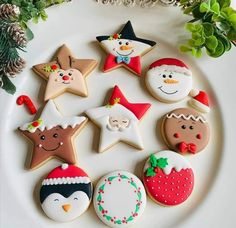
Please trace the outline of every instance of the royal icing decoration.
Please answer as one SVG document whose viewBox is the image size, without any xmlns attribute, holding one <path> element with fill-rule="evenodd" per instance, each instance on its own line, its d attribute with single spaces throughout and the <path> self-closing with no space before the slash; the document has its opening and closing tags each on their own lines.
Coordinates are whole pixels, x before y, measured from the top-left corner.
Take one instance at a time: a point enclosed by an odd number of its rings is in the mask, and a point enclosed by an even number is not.
<svg viewBox="0 0 236 228">
<path fill-rule="evenodd" d="M 147 73 L 146 78 L 146 84 L 148 89 L 153 96 L 157 99 L 163 102 L 176 102 L 181 100 L 188 96 L 192 88 L 192 73 L 185 64 L 181 61 L 177 59 L 171 58 L 164 58 L 158 60 L 151 64 Z"/>
<path fill-rule="evenodd" d="M 55 57 L 51 62 L 40 64 L 33 66 L 33 70 L 40 76 L 47 80 L 48 80 L 44 98 L 46 102 L 46 100 L 54 98 L 63 93 L 67 91 L 73 93 L 77 95 L 86 97 L 88 94 L 87 88 L 85 80 L 86 76 L 92 71 L 93 71 L 97 64 L 97 61 L 92 59 L 76 59 L 66 45 L 62 45 L 64 46 L 60 47 Z"/>
<path fill-rule="evenodd" d="M 124 171 L 117 171 L 110 173 L 100 179 L 95 189 L 93 201 L 95 210 L 100 220 L 110 227 L 127 227 L 132 225 L 136 223 L 141 216 L 144 211 L 146 204 L 146 194 L 142 182 L 134 175 L 128 172 Z"/>
<path fill-rule="evenodd" d="M 16 101 L 16 103 L 19 105 L 21 105 L 25 104 L 30 113 L 30 114 L 34 115 L 37 111 L 37 110 L 33 102 L 30 98 L 30 97 L 26 95 L 22 95 L 18 97 Z"/>
<path fill-rule="evenodd" d="M 108 55 L 105 61 L 103 70 L 106 72 L 122 66 L 123 66 L 132 72 L 138 75 L 141 75 L 142 68 L 141 65 L 141 56 L 151 50 L 156 43 L 156 42 L 149 40 L 138 38 L 135 34 L 132 25 L 130 21 L 128 21 L 119 34 L 115 34 L 110 36 L 101 36 L 95 37 L 108 54 Z"/>
<path fill-rule="evenodd" d="M 65 117 L 60 113 L 52 100 L 49 100 L 45 106 L 43 110 L 39 119 L 35 121 L 25 124 L 21 127 L 19 129 L 22 133 L 34 143 L 34 147 L 31 159 L 30 165 L 30 169 L 36 168 L 51 158 L 56 157 L 67 162 L 72 164 L 76 163 L 76 156 L 73 148 L 73 144 L 72 140 L 74 136 L 81 130 L 87 121 L 87 117 L 81 117 L 77 116 L 71 117 Z"/>
<path fill-rule="evenodd" d="M 209 126 L 205 118 L 199 114 L 199 113 L 192 109 L 186 108 L 182 108 L 171 111 L 170 113 L 166 114 L 163 120 L 162 129 L 162 134 L 164 139 L 167 144 L 171 149 L 181 153 L 189 153 L 194 154 L 202 150 L 207 146 L 209 139 L 210 133 Z"/>
<path fill-rule="evenodd" d="M 209 101 L 209 100 L 208 96 L 206 92 L 197 90 L 198 89 L 193 89 L 192 91 L 191 89 L 190 96 L 193 98 L 189 100 L 189 103 L 192 107 L 201 112 L 206 113 L 210 112 Z"/>
<path fill-rule="evenodd" d="M 143 183 L 147 191 L 150 196 L 154 201 L 163 205 L 174 206 L 183 203 L 189 197 L 192 192 L 194 185 L 194 174 L 192 169 L 189 163 L 184 157 L 172 151 L 165 150 L 151 155 L 147 161 L 144 167 Z"/>
<path fill-rule="evenodd" d="M 151 105 L 147 103 L 129 103 L 122 93 L 118 86 L 115 86 L 111 97 L 110 98 L 109 103 L 105 106 L 100 107 L 91 109 L 86 111 L 86 113 L 91 120 L 101 128 L 101 134 L 99 148 L 98 152 L 102 152 L 113 146 L 115 144 L 121 141 L 131 145 L 139 149 L 143 149 L 143 145 L 140 133 L 139 134 L 138 123 L 142 117 L 150 107 Z"/>
<path fill-rule="evenodd" d="M 92 196 L 92 184 L 90 179 L 86 173 L 80 168 L 73 165 L 63 164 L 57 167 L 50 172 L 47 177 L 43 180 L 42 185 L 40 191 L 40 200 L 42 208 L 46 215 L 53 220 L 59 222 L 68 222 L 73 220 L 81 215 L 86 211 L 89 206 Z"/>
</svg>

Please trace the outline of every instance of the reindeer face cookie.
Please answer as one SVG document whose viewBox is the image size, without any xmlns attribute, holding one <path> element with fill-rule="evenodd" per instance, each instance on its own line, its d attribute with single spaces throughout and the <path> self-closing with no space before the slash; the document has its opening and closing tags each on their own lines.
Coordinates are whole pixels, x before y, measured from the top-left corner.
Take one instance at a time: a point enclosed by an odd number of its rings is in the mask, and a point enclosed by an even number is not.
<svg viewBox="0 0 236 228">
<path fill-rule="evenodd" d="M 40 64 L 33 66 L 33 70 L 40 76 L 44 78 L 48 81 L 45 93 L 45 100 L 57 97 L 59 95 L 67 91 L 76 94 L 80 96 L 86 96 L 88 95 L 86 83 L 84 78 L 97 66 L 97 61 L 92 59 L 76 59 L 64 44 L 58 51 L 55 58 L 51 62 L 47 63 Z"/>
<path fill-rule="evenodd" d="M 204 149 L 207 145 L 209 140 L 210 132 L 209 126 L 205 118 L 193 109 L 185 108 L 181 108 L 172 111 L 165 115 L 162 125 L 162 134 L 164 139 L 169 147 L 175 151 L 182 153 L 190 153 L 194 154 Z"/>
</svg>

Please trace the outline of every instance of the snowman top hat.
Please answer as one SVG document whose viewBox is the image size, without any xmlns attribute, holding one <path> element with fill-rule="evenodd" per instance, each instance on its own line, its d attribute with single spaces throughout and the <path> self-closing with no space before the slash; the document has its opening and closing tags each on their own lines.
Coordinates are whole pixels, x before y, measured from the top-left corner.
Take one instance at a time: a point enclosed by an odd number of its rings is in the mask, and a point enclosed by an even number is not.
<svg viewBox="0 0 236 228">
<path fill-rule="evenodd" d="M 103 36 L 97 36 L 96 39 L 100 42 L 105 40 L 122 39 L 126 39 L 136 41 L 147 44 L 151 46 L 153 46 L 157 43 L 154 41 L 153 41 L 145 39 L 140 38 L 136 36 L 131 23 L 132 22 L 128 21 L 120 32 L 121 33 L 115 34 L 112 36 L 107 35 Z"/>
</svg>

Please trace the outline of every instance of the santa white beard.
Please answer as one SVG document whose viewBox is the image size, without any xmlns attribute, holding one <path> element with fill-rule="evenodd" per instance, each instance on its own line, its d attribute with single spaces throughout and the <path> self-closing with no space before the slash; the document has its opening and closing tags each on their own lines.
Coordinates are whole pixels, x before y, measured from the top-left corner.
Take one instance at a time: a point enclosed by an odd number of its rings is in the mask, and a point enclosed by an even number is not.
<svg viewBox="0 0 236 228">
<path fill-rule="evenodd" d="M 105 116 L 96 120 L 96 121 L 101 127 L 101 133 L 100 140 L 99 151 L 103 151 L 107 149 L 116 143 L 121 141 L 132 145 L 138 148 L 138 149 L 142 149 L 143 145 L 140 133 L 139 134 L 138 124 L 138 120 L 135 120 L 131 119 L 128 127 L 127 128 L 117 127 L 112 127 L 109 122 L 109 116 Z"/>
</svg>

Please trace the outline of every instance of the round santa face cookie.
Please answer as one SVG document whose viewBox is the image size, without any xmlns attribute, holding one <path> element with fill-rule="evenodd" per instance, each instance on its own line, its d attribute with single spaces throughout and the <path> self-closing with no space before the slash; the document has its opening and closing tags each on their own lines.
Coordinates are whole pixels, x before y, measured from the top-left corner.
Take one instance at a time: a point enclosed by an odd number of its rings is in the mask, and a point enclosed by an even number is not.
<svg viewBox="0 0 236 228">
<path fill-rule="evenodd" d="M 68 222 L 73 220 L 83 214 L 89 207 L 92 196 L 92 184 L 90 179 L 86 173 L 80 168 L 73 165 L 63 164 L 57 167 L 50 172 L 47 177 L 43 180 L 41 189 L 40 190 L 40 200 L 42 208 L 46 215 L 53 220 L 59 222 Z"/>
<path fill-rule="evenodd" d="M 147 161 L 144 167 L 143 182 L 147 192 L 152 199 L 157 203 L 167 206 L 172 206 L 180 204 L 184 202 L 191 195 L 194 185 L 194 174 L 190 164 L 182 155 L 180 155 L 173 151 L 165 150 L 151 155 Z"/>
<path fill-rule="evenodd" d="M 116 171 L 108 174 L 101 178 L 98 183 L 95 189 L 93 201 L 95 210 L 100 220 L 110 227 L 127 227 L 133 225 L 141 216 L 144 211 L 146 204 L 146 195 L 144 187 L 141 181 L 134 175 L 128 172 L 124 171 Z"/>
<path fill-rule="evenodd" d="M 209 140 L 210 132 L 209 126 L 205 118 L 193 109 L 187 108 L 181 108 L 174 110 L 165 115 L 163 120 L 162 127 L 162 134 L 165 141 L 169 147 L 175 151 L 182 153 L 189 153 L 194 154 L 204 149 L 207 145 Z"/>
<path fill-rule="evenodd" d="M 180 60 L 172 58 L 164 58 L 156 61 L 151 64 L 147 73 L 146 78 L 146 84 L 148 89 L 153 96 L 157 99 L 163 102 L 170 103 L 179 101 L 183 99 L 188 96 L 192 88 L 192 73 L 185 64 Z"/>
</svg>

